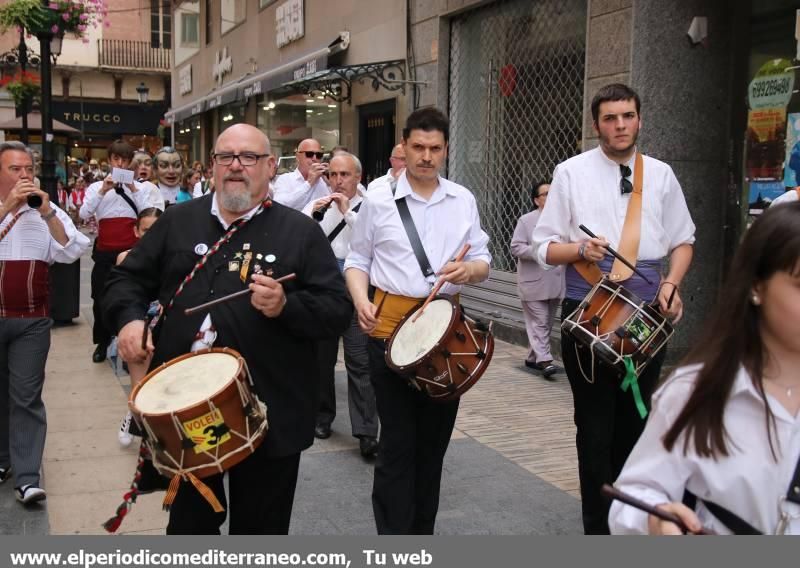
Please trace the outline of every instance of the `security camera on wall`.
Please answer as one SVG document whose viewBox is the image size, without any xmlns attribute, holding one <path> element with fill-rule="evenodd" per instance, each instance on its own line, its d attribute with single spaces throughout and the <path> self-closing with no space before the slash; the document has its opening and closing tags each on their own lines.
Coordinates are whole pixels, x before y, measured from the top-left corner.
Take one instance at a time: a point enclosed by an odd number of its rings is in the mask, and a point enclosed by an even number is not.
<svg viewBox="0 0 800 568">
<path fill-rule="evenodd" d="M 687 35 L 692 46 L 697 45 L 701 43 L 705 46 L 707 43 L 708 32 L 707 27 L 707 17 L 694 17 L 690 25 Z"/>
</svg>

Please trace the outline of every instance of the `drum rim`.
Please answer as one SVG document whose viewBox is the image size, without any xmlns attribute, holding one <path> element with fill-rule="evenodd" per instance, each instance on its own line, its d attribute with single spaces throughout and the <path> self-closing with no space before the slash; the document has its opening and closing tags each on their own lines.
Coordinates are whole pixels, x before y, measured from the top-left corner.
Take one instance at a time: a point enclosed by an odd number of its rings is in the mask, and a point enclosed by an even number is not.
<svg viewBox="0 0 800 568">
<path fill-rule="evenodd" d="M 132 390 L 128 399 L 128 406 L 131 411 L 141 416 L 156 417 L 161 417 L 175 415 L 191 409 L 200 404 L 206 403 L 221 394 L 228 389 L 234 380 L 238 380 L 244 368 L 244 359 L 240 353 L 234 349 L 227 347 L 211 347 L 192 352 L 186 353 L 163 363 L 145 375 Z M 135 404 L 135 399 L 142 387 L 154 376 L 164 369 L 172 365 L 192 357 L 211 353 L 221 353 L 230 355 L 236 358 L 238 365 L 236 373 L 219 389 L 204 400 L 196 402 L 190 405 L 164 412 L 142 412 Z"/>
<path fill-rule="evenodd" d="M 392 369 L 402 372 L 406 372 L 411 369 L 415 368 L 428 358 L 430 353 L 442 344 L 442 339 L 446 337 L 451 333 L 456 321 L 457 312 L 461 309 L 459 304 L 455 300 L 453 296 L 448 294 L 440 294 L 435 296 L 431 301 L 440 300 L 447 300 L 451 305 L 452 310 L 450 322 L 442 335 L 425 355 L 416 360 L 405 365 L 398 365 L 391 361 L 391 349 L 394 343 L 395 338 L 405 322 L 423 305 L 424 301 L 421 301 L 402 317 L 396 326 L 386 344 L 385 358 L 388 366 Z"/>
<path fill-rule="evenodd" d="M 664 324 L 669 330 L 670 336 L 674 331 L 674 327 L 668 317 L 664 315 L 651 303 L 646 302 L 633 292 L 628 289 L 620 282 L 616 282 L 604 276 L 590 291 L 583 300 L 584 301 L 589 297 L 594 295 L 595 292 L 605 284 L 610 284 L 621 290 L 618 295 L 624 297 L 622 299 L 638 310 L 637 311 L 641 310 L 658 325 Z"/>
</svg>

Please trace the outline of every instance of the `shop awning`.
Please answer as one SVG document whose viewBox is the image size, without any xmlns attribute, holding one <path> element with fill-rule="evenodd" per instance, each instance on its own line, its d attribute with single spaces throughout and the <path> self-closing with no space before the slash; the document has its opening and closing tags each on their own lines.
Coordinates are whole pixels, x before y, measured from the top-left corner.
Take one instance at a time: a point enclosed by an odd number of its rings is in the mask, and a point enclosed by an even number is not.
<svg viewBox="0 0 800 568">
<path fill-rule="evenodd" d="M 297 80 L 327 68 L 328 57 L 345 50 L 349 47 L 350 33 L 345 31 L 340 33 L 338 37 L 329 45 L 316 51 L 258 74 L 248 75 L 236 81 L 229 83 L 189 104 L 168 111 L 165 115 L 166 120 L 171 124 L 182 121 L 190 117 L 225 104 L 250 98 L 277 88 L 289 81 Z"/>
<path fill-rule="evenodd" d="M 42 118 L 40 113 L 36 112 L 32 112 L 28 114 L 28 121 L 27 128 L 31 131 L 41 131 L 42 125 Z M 60 121 L 53 119 L 53 133 L 80 134 L 80 131 Z M 0 130 L 6 130 L 11 131 L 22 130 L 22 117 L 17 117 L 9 121 L 0 124 Z"/>
<path fill-rule="evenodd" d="M 312 95 L 323 94 L 341 103 L 350 101 L 353 82 L 357 81 L 362 85 L 368 80 L 375 91 L 380 87 L 390 91 L 400 90 L 405 94 L 405 60 L 394 60 L 383 62 L 336 66 L 284 83 L 280 89 L 299 91 Z"/>
</svg>

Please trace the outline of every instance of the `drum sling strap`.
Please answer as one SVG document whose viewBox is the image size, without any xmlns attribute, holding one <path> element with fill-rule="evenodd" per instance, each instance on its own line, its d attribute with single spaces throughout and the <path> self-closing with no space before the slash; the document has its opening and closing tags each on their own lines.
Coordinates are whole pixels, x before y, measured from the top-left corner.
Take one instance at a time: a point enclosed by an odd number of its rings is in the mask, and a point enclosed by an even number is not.
<svg viewBox="0 0 800 568">
<path fill-rule="evenodd" d="M 346 225 L 345 219 L 342 219 L 331 232 L 327 237 L 328 241 L 331 242 L 339 235 Z M 358 212 L 363 201 L 350 210 L 354 213 Z"/>
<path fill-rule="evenodd" d="M 643 182 L 643 158 L 641 153 L 637 152 L 635 157 L 633 189 L 630 196 L 619 244 L 618 253 L 635 265 L 638 255 L 641 232 L 641 217 Z M 648 413 L 646 406 L 642 398 L 633 362 L 629 356 L 625 356 L 623 360 L 626 368 L 626 374 L 621 384 L 621 389 L 625 392 L 630 389 L 638 412 L 641 418 L 645 419 Z M 574 268 L 592 287 L 601 280 L 603 276 L 597 264 L 581 258 L 573 264 Z M 627 280 L 634 272 L 619 260 L 615 259 L 609 275 L 609 279 L 616 282 Z"/>
<path fill-rule="evenodd" d="M 410 213 L 405 196 L 401 199 L 395 199 L 395 203 L 413 251 L 422 272 L 423 276 L 427 279 L 435 274 L 426 255 L 415 225 Z M 392 196 L 394 197 L 396 190 L 397 181 L 393 179 L 391 183 Z"/>
<path fill-rule="evenodd" d="M 689 491 L 685 489 L 682 503 L 694 511 L 697 503 L 701 502 L 707 509 L 735 535 L 762 535 L 763 533 L 731 511 L 715 503 L 698 497 Z M 800 505 L 800 457 L 799 457 L 791 479 L 784 500 Z M 783 535 L 792 516 L 779 506 L 780 518 L 774 534 Z"/>
</svg>

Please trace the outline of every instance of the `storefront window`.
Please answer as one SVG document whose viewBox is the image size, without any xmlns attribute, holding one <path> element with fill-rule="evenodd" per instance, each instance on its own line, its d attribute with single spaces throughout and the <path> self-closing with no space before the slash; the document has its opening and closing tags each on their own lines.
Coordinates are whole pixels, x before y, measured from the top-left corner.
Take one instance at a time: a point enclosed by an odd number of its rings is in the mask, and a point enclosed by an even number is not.
<svg viewBox="0 0 800 568">
<path fill-rule="evenodd" d="M 245 121 L 245 104 L 241 102 L 220 106 L 218 110 L 218 128 L 220 133 L 230 126 L 237 123 L 241 123 Z"/>
<path fill-rule="evenodd" d="M 751 41 L 748 72 L 747 123 L 744 144 L 744 186 L 749 215 L 758 215 L 788 189 L 800 186 L 800 97 L 797 93 L 800 83 L 796 79 L 797 70 L 800 66 L 798 41 L 795 37 L 795 24 L 798 11 L 779 0 L 770 0 L 762 3 L 752 2 Z"/>
<path fill-rule="evenodd" d="M 183 155 L 189 158 L 190 161 L 199 160 L 205 163 L 202 155 L 201 142 L 201 121 L 200 117 L 194 117 L 175 124 L 175 138 L 176 146 Z"/>
<path fill-rule="evenodd" d="M 329 98 L 321 96 L 310 96 L 302 94 L 296 94 L 274 99 L 268 96 L 261 99 L 258 104 L 257 127 L 267 134 L 271 142 L 273 153 L 279 158 L 279 174 L 294 168 L 294 152 L 299 142 L 307 138 L 313 138 L 319 141 L 325 152 L 339 144 L 340 122 L 339 104 Z"/>
<path fill-rule="evenodd" d="M 221 22 L 221 35 L 223 35 L 244 21 L 246 14 L 246 0 L 221 0 L 220 6 Z"/>
</svg>

